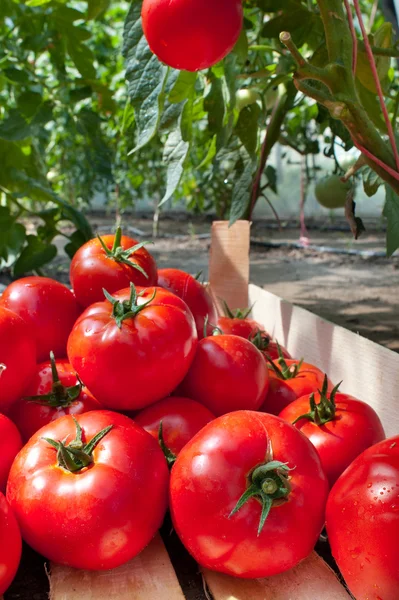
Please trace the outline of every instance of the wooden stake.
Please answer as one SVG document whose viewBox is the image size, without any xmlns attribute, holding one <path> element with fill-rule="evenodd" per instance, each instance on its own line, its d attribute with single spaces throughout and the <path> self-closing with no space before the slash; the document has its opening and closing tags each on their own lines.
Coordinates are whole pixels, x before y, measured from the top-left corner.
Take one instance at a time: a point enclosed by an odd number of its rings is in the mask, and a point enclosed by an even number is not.
<svg viewBox="0 0 399 600">
<path fill-rule="evenodd" d="M 237 221 L 231 228 L 226 220 L 212 223 L 212 234 L 209 267 L 209 273 L 210 289 L 220 312 L 223 312 L 221 308 L 221 300 L 225 300 L 231 309 L 246 308 L 248 304 L 249 264 L 250 234 L 250 221 Z"/>
<path fill-rule="evenodd" d="M 50 600 L 159 600 L 163 598 L 170 600 L 184 600 L 184 596 L 164 545 L 158 534 L 148 547 L 134 559 L 125 565 L 110 571 L 82 571 L 58 565 L 52 564 L 50 578 Z"/>
<path fill-rule="evenodd" d="M 350 596 L 339 582 L 334 573 L 328 566 L 316 553 L 312 553 L 308 558 L 293 569 L 285 573 L 265 579 L 246 580 L 236 578 L 206 570 L 203 571 L 206 582 L 215 600 L 342 600 L 350 600 Z"/>
</svg>

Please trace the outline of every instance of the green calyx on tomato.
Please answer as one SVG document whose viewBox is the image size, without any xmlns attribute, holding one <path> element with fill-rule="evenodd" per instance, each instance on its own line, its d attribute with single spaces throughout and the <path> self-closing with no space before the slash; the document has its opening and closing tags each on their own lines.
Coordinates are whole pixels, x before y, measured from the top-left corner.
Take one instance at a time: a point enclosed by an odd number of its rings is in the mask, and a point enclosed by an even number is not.
<svg viewBox="0 0 399 600">
<path fill-rule="evenodd" d="M 319 426 L 323 425 L 335 419 L 336 411 L 335 396 L 342 382 L 338 383 L 334 388 L 328 397 L 328 379 L 326 374 L 323 383 L 322 390 L 319 390 L 320 396 L 320 403 L 316 405 L 314 393 L 310 395 L 309 401 L 310 403 L 310 411 L 307 413 L 299 416 L 293 423 L 293 425 L 302 419 L 306 419 L 314 423 Z"/>
<path fill-rule="evenodd" d="M 245 309 L 237 309 L 234 311 L 231 310 L 226 302 L 227 301 L 223 301 L 225 316 L 232 319 L 239 319 L 243 320 L 247 319 L 252 310 L 253 306 L 250 307 Z"/>
<path fill-rule="evenodd" d="M 286 463 L 274 460 L 269 460 L 265 463 L 256 467 L 248 477 L 249 486 L 239 500 L 229 516 L 230 518 L 241 509 L 244 504 L 251 498 L 255 498 L 259 500 L 262 506 L 262 510 L 258 530 L 258 536 L 260 535 L 270 512 L 273 506 L 287 498 L 291 490 L 291 486 L 289 480 L 289 471 L 291 470 Z"/>
<path fill-rule="evenodd" d="M 295 378 L 298 374 L 301 367 L 303 363 L 303 358 L 295 364 L 288 366 L 284 357 L 280 346 L 278 342 L 276 342 L 279 356 L 278 360 L 279 366 L 276 365 L 270 358 L 266 356 L 269 363 L 275 373 L 279 379 L 285 380 L 289 380 Z"/>
<path fill-rule="evenodd" d="M 148 275 L 142 267 L 136 263 L 130 260 L 131 256 L 150 242 L 146 241 L 139 243 L 128 249 L 124 249 L 121 245 L 122 231 L 120 227 L 118 227 L 115 234 L 112 250 L 108 248 L 100 236 L 97 236 L 107 257 L 120 263 L 125 264 L 137 270 L 148 279 Z"/>
<path fill-rule="evenodd" d="M 169 469 L 171 469 L 173 465 L 176 461 L 177 457 L 167 446 L 165 443 L 163 436 L 163 423 L 161 419 L 159 426 L 158 435 L 158 440 L 160 447 L 163 452 L 167 462 Z"/>
<path fill-rule="evenodd" d="M 76 429 L 76 438 L 66 446 L 65 441 L 56 441 L 49 438 L 42 438 L 57 450 L 58 465 L 71 473 L 77 473 L 93 463 L 93 459 L 92 454 L 97 445 L 108 433 L 112 429 L 112 425 L 105 428 L 98 433 L 91 439 L 89 443 L 85 444 L 82 439 L 82 429 L 78 421 L 74 418 Z"/>
<path fill-rule="evenodd" d="M 113 308 L 112 315 L 116 322 L 119 329 L 121 328 L 124 320 L 135 317 L 136 316 L 153 301 L 156 295 L 156 289 L 150 299 L 139 306 L 137 303 L 137 299 L 145 293 L 145 290 L 138 294 L 132 281 L 130 284 L 130 297 L 128 301 L 120 301 L 116 299 L 103 288 L 103 292 L 107 300 L 112 304 Z"/>
<path fill-rule="evenodd" d="M 268 349 L 270 342 L 270 338 L 266 333 L 266 332 L 258 329 L 255 334 L 251 334 L 250 338 L 249 336 L 249 341 L 254 344 L 256 348 L 257 348 L 261 351 L 264 352 Z"/>
<path fill-rule="evenodd" d="M 76 375 L 78 382 L 76 385 L 68 387 L 65 386 L 61 383 L 57 369 L 54 353 L 50 351 L 50 357 L 52 376 L 53 381 L 52 386 L 52 391 L 47 394 L 29 396 L 25 397 L 26 400 L 54 408 L 62 407 L 63 408 L 69 407 L 79 397 L 82 390 L 83 384 L 78 375 Z"/>
</svg>

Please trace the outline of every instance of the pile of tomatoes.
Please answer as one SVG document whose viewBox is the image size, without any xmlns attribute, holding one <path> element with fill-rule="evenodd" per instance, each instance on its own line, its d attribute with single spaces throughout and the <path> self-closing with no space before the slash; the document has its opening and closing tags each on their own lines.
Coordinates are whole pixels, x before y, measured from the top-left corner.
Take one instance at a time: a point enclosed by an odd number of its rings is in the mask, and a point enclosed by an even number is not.
<svg viewBox="0 0 399 600">
<path fill-rule="evenodd" d="M 225 305 L 226 316 L 219 317 L 210 292 L 195 277 L 175 269 L 158 269 L 155 261 L 144 245 L 118 232 L 94 239 L 83 246 L 72 259 L 70 275 L 72 289 L 45 277 L 26 277 L 10 284 L 0 299 L 0 575 L 0 595 L 9 587 L 20 562 L 22 539 L 46 558 L 71 567 L 93 570 L 111 569 L 131 560 L 152 540 L 169 508 L 174 528 L 191 555 L 204 567 L 242 578 L 266 577 L 289 570 L 310 554 L 325 524 L 334 557 L 352 593 L 359 600 L 369 598 L 391 600 L 398 598 L 399 576 L 396 560 L 399 531 L 399 436 L 386 441 L 382 425 L 372 407 L 344 393 L 315 366 L 293 357 L 249 317 L 250 310 L 233 312 Z"/>
</svg>

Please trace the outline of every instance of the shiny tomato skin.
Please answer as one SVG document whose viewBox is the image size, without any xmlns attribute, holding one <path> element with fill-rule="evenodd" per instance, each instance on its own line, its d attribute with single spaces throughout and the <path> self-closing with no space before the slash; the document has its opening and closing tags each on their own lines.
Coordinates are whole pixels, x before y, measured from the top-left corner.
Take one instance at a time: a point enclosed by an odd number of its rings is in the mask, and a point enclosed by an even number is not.
<svg viewBox="0 0 399 600">
<path fill-rule="evenodd" d="M 185 376 L 194 357 L 197 344 L 197 337 L 194 320 L 187 306 L 180 298 L 161 288 L 145 288 L 144 295 L 137 298 L 140 305 L 150 300 L 155 290 L 155 297 L 148 306 L 133 318 L 125 319 L 120 329 L 112 315 L 112 307 L 109 301 L 94 304 L 81 315 L 69 337 L 68 346 L 68 356 L 73 367 L 99 402 L 108 408 L 129 411 L 141 409 L 163 398 L 172 392 Z M 131 291 L 126 288 L 113 296 L 121 300 L 128 300 Z"/>
<path fill-rule="evenodd" d="M 14 515 L 4 495 L 0 492 L 0 583 L 0 595 L 4 594 L 12 582 L 18 569 L 21 557 L 22 547 L 21 537 L 18 525 Z"/>
<path fill-rule="evenodd" d="M 270 381 L 270 386 L 264 402 L 260 409 L 263 412 L 279 415 L 285 407 L 298 398 L 316 391 L 322 388 L 324 377 L 323 372 L 315 366 L 311 364 L 303 362 L 300 368 L 297 376 L 291 379 L 283 380 L 276 375 L 271 368 L 269 369 Z M 296 360 L 287 359 L 286 363 L 288 367 L 297 365 L 300 361 Z M 333 387 L 332 383 L 329 381 L 327 390 L 331 391 Z M 279 366 L 278 360 L 274 360 L 275 365 Z"/>
<path fill-rule="evenodd" d="M 220 61 L 232 50 L 240 35 L 243 19 L 243 9 L 241 0 L 214 0 L 207 2 L 200 0 L 144 0 L 142 7 L 142 22 L 144 34 L 153 53 L 163 62 L 173 68 L 192 72 L 208 68 Z"/>
<path fill-rule="evenodd" d="M 217 325 L 221 330 L 225 334 L 236 335 L 243 338 L 248 339 L 259 331 L 267 335 L 269 335 L 263 331 L 264 328 L 256 321 L 252 319 L 246 318 L 231 318 L 226 316 L 222 316 L 218 318 Z"/>
<path fill-rule="evenodd" d="M 163 438 L 166 446 L 176 457 L 182 449 L 204 426 L 216 417 L 203 405 L 195 401 L 188 398 L 176 397 L 169 397 L 158 402 L 145 409 L 134 417 L 135 422 L 141 426 L 157 440 L 161 420 L 162 426 Z"/>
<path fill-rule="evenodd" d="M 243 578 L 267 577 L 292 568 L 311 553 L 324 524 L 324 514 L 328 491 L 328 484 L 317 453 L 308 440 L 292 427 L 277 417 L 251 411 L 239 411 L 220 417 L 206 426 L 183 449 L 172 469 L 170 489 L 170 508 L 175 529 L 186 548 L 202 567 Z M 286 463 L 291 467 L 290 476 L 291 490 L 288 500 L 272 507 L 262 532 L 257 536 L 262 504 L 253 497 L 235 514 L 229 518 L 231 512 L 248 486 L 247 477 L 255 467 L 265 462 L 270 442 L 273 452 L 273 459 Z"/>
<path fill-rule="evenodd" d="M 4 413 L 8 411 L 11 406 L 22 394 L 25 388 L 34 374 L 36 366 L 36 344 L 35 339 L 31 331 L 23 319 L 13 312 L 0 306 L 0 412 Z"/>
<path fill-rule="evenodd" d="M 204 336 L 204 324 L 207 316 L 209 324 L 206 331 L 210 335 L 217 320 L 217 313 L 215 305 L 205 286 L 189 274 L 183 271 L 176 269 L 160 269 L 158 272 L 158 285 L 175 294 L 183 300 L 190 309 L 193 315 L 197 329 L 198 339 L 201 340 Z"/>
<path fill-rule="evenodd" d="M 326 525 L 332 553 L 349 588 L 356 600 L 397 600 L 399 587 L 398 551 L 399 529 L 399 435 L 376 444 L 357 457 L 336 482 L 330 493 L 326 511 Z"/>
<path fill-rule="evenodd" d="M 70 268 L 70 281 L 76 297 L 80 305 L 85 308 L 96 302 L 104 301 L 103 287 L 111 294 L 129 286 L 131 282 L 138 286 L 153 286 L 157 284 L 157 267 L 155 259 L 144 247 L 132 254 L 129 260 L 139 265 L 147 274 L 148 279 L 138 270 L 129 265 L 115 260 L 107 256 L 99 240 L 94 238 L 82 246 L 73 257 Z M 126 250 L 138 244 L 137 240 L 126 236 L 122 236 L 120 246 Z M 106 247 L 111 250 L 115 239 L 115 235 L 106 235 L 101 237 Z"/>
<path fill-rule="evenodd" d="M 196 355 L 186 377 L 179 388 L 179 392 L 204 404 L 211 412 L 217 416 L 237 410 L 255 410 L 259 409 L 267 392 L 269 384 L 268 370 L 261 352 L 249 341 L 241 337 L 230 335 L 217 335 L 205 338 L 199 342 Z"/>
<path fill-rule="evenodd" d="M 264 355 L 269 357 L 272 360 L 277 360 L 279 357 L 279 353 L 277 343 L 271 340 L 268 345 L 267 347 L 263 352 Z M 288 359 L 292 359 L 291 355 L 287 350 L 286 348 L 280 345 L 280 349 L 284 358 Z"/>
<path fill-rule="evenodd" d="M 0 492 L 5 492 L 9 472 L 14 459 L 22 447 L 22 441 L 20 433 L 14 423 L 9 418 L 2 414 L 0 414 Z"/>
<path fill-rule="evenodd" d="M 50 394 L 53 382 L 51 368 L 51 363 L 48 361 L 38 365 L 34 376 L 24 393 L 24 397 L 13 405 L 10 412 L 10 417 L 17 426 L 23 438 L 24 442 L 28 441 L 33 434 L 45 425 L 65 415 L 77 415 L 93 410 L 98 410 L 102 408 L 100 404 L 89 391 L 86 387 L 83 387 L 77 399 L 72 402 L 69 406 L 61 407 L 52 407 L 48 405 L 33 401 L 26 397 Z M 59 359 L 56 363 L 60 382 L 66 387 L 76 386 L 78 382 L 75 371 L 67 359 Z"/>
<path fill-rule="evenodd" d="M 303 418 L 294 425 L 299 430 L 312 442 L 319 454 L 323 468 L 329 480 L 330 487 L 359 454 L 369 447 L 384 439 L 385 433 L 381 422 L 376 412 L 367 404 L 347 394 L 338 393 L 335 395 L 336 411 L 335 419 L 320 426 L 313 422 Z M 280 414 L 280 418 L 292 423 L 300 416 L 309 412 L 310 408 L 310 394 L 296 400 L 285 408 Z M 320 401 L 320 395 L 317 391 L 314 396 L 317 405 Z"/>
<path fill-rule="evenodd" d="M 57 451 L 43 437 L 59 440 L 66 438 L 70 441 L 75 438 L 76 426 L 71 416 L 66 416 L 45 426 L 34 435 L 18 455 L 11 470 L 7 488 L 7 498 L 18 520 L 23 538 L 30 546 L 50 560 L 79 569 L 94 570 L 112 569 L 130 560 L 149 543 L 161 524 L 167 507 L 169 474 L 164 456 L 155 440 L 128 417 L 108 411 L 94 411 L 76 417 L 83 430 L 84 439 L 87 443 L 100 431 L 109 425 L 113 426 L 93 451 L 93 464 L 77 473 L 71 473 L 58 466 Z"/>
<path fill-rule="evenodd" d="M 51 350 L 58 359 L 66 356 L 66 343 L 70 332 L 79 314 L 79 308 L 74 295 L 67 287 L 56 281 L 49 278 L 32 276 L 23 278 L 15 281 L 8 286 L 0 299 L 0 305 L 13 311 L 27 322 L 27 326 L 33 333 L 36 341 L 37 353 L 36 358 L 38 363 L 48 359 Z"/>
</svg>

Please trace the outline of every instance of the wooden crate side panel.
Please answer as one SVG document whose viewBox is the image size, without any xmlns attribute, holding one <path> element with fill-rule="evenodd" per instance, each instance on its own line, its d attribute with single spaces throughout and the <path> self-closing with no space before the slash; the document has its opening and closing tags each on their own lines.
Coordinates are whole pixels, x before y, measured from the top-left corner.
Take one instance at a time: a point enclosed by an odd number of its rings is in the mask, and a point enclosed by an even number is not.
<svg viewBox="0 0 399 600">
<path fill-rule="evenodd" d="M 157 535 L 148 547 L 143 552 L 130 562 L 120 567 L 110 571 L 94 572 L 78 570 L 58 565 L 52 563 L 50 577 L 50 600 L 159 600 L 163 598 L 170 600 L 184 600 L 184 596 L 165 547 L 159 535 Z"/>
<path fill-rule="evenodd" d="M 399 434 L 399 355 L 343 328 L 332 324 L 302 308 L 297 307 L 254 285 L 249 285 L 250 304 L 255 303 L 252 316 L 264 325 L 267 331 L 280 342 L 296 357 L 304 357 L 306 361 L 313 363 L 326 372 L 334 383 L 343 382 L 340 389 L 370 404 L 379 414 L 388 437 Z"/>
<path fill-rule="evenodd" d="M 203 573 L 208 586 L 215 600 L 351 600 L 349 595 L 328 566 L 316 553 L 312 553 L 308 558 L 295 568 L 285 573 L 265 579 L 249 580 L 242 580 L 205 570 Z"/>
<path fill-rule="evenodd" d="M 249 260 L 250 226 L 249 221 L 237 221 L 231 228 L 226 220 L 212 223 L 210 256 L 209 261 L 209 276 L 210 288 L 219 312 L 223 313 L 220 300 L 225 300 L 231 309 L 248 307 Z"/>
</svg>

